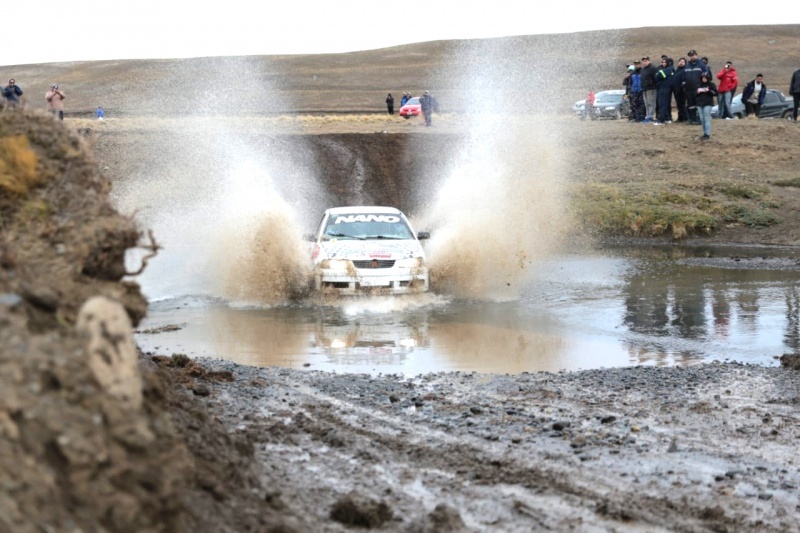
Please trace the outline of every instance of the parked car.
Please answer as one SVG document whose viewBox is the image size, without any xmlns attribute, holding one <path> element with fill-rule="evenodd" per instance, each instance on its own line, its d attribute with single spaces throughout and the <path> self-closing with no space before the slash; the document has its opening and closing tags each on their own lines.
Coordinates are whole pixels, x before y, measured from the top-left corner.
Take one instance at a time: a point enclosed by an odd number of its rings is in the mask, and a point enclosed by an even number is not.
<svg viewBox="0 0 800 533">
<path fill-rule="evenodd" d="M 572 109 L 575 114 L 583 118 L 585 106 L 585 99 L 578 101 L 574 103 Z"/>
<path fill-rule="evenodd" d="M 419 97 L 414 97 L 409 100 L 401 107 L 398 114 L 404 118 L 408 119 L 412 117 L 420 115 L 422 112 Z"/>
<path fill-rule="evenodd" d="M 606 118 L 619 119 L 628 115 L 629 109 L 629 103 L 624 90 L 608 90 L 596 93 L 594 105 L 588 111 L 588 115 L 591 119 Z"/>
<path fill-rule="evenodd" d="M 425 255 L 419 241 L 431 237 L 427 232 L 415 233 L 405 215 L 396 208 L 376 206 L 352 206 L 327 209 L 324 213 L 316 234 L 306 236 L 306 240 L 314 242 L 312 258 L 316 291 L 332 291 L 342 295 L 355 295 L 367 292 L 397 294 L 426 292 L 429 288 L 429 272 Z"/>
<path fill-rule="evenodd" d="M 759 118 L 791 118 L 793 109 L 793 100 L 787 98 L 780 90 L 774 89 L 767 89 L 766 95 L 759 114 Z M 732 99 L 731 110 L 734 117 L 740 119 L 745 117 L 745 106 L 742 100 L 742 94 L 738 94 Z M 711 113 L 713 118 L 718 118 L 718 106 L 713 106 Z"/>
</svg>

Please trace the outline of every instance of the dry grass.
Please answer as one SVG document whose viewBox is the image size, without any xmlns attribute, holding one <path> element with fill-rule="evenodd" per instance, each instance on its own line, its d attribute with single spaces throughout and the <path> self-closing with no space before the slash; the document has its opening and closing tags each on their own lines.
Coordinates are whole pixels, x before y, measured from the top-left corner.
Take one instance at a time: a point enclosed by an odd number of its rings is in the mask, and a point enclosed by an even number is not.
<svg viewBox="0 0 800 533">
<path fill-rule="evenodd" d="M 37 172 L 38 157 L 31 147 L 28 138 L 24 135 L 16 135 L 0 139 L 0 192 L 10 195 L 23 196 L 33 187 L 40 183 L 40 176 Z"/>
</svg>

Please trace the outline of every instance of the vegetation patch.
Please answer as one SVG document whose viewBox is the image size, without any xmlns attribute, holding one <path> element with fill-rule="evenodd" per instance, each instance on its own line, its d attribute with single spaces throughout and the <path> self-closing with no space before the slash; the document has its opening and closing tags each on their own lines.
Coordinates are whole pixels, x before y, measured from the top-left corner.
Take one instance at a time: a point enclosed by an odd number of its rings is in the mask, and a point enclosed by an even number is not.
<svg viewBox="0 0 800 533">
<path fill-rule="evenodd" d="M 27 136 L 23 135 L 8 136 L 0 139 L 0 193 L 18 196 L 25 195 L 29 189 L 38 184 L 40 179 L 37 171 L 38 157 L 31 147 Z"/>
<path fill-rule="evenodd" d="M 793 187 L 800 188 L 800 177 L 796 177 L 794 178 L 786 179 L 773 182 L 773 185 L 783 187 Z"/>
<path fill-rule="evenodd" d="M 612 236 L 656 237 L 665 236 L 678 240 L 694 235 L 710 235 L 723 224 L 739 223 L 749 227 L 774 225 L 780 222 L 780 218 L 769 209 L 775 203 L 763 200 L 768 191 L 764 188 L 735 185 L 724 183 L 678 184 L 664 181 L 646 183 L 594 183 L 578 185 L 572 194 L 578 215 L 585 226 L 601 234 Z"/>
</svg>

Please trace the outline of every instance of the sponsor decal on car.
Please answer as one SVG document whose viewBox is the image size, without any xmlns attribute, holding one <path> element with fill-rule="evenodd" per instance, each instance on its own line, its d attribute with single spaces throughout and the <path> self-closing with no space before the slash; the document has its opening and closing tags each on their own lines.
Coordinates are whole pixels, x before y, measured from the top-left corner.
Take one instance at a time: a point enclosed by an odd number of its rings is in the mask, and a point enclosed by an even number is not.
<svg viewBox="0 0 800 533">
<path fill-rule="evenodd" d="M 333 224 L 360 222 L 375 222 L 396 223 L 400 221 L 399 216 L 389 215 L 365 214 L 358 214 L 356 215 L 342 215 L 338 216 Z"/>
</svg>

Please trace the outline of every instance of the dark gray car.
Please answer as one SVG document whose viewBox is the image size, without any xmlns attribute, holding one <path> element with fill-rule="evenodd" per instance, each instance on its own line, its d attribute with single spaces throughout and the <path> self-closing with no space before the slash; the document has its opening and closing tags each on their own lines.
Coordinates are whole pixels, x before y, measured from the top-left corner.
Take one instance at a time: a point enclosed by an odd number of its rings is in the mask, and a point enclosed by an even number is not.
<svg viewBox="0 0 800 533">
<path fill-rule="evenodd" d="M 791 118 L 793 107 L 793 99 L 787 99 L 781 91 L 774 89 L 767 89 L 766 95 L 759 114 L 759 118 Z M 742 93 L 733 98 L 731 108 L 733 116 L 740 119 L 745 117 L 745 106 L 742 101 Z M 718 106 L 713 106 L 711 113 L 713 118 L 718 118 Z"/>
</svg>

